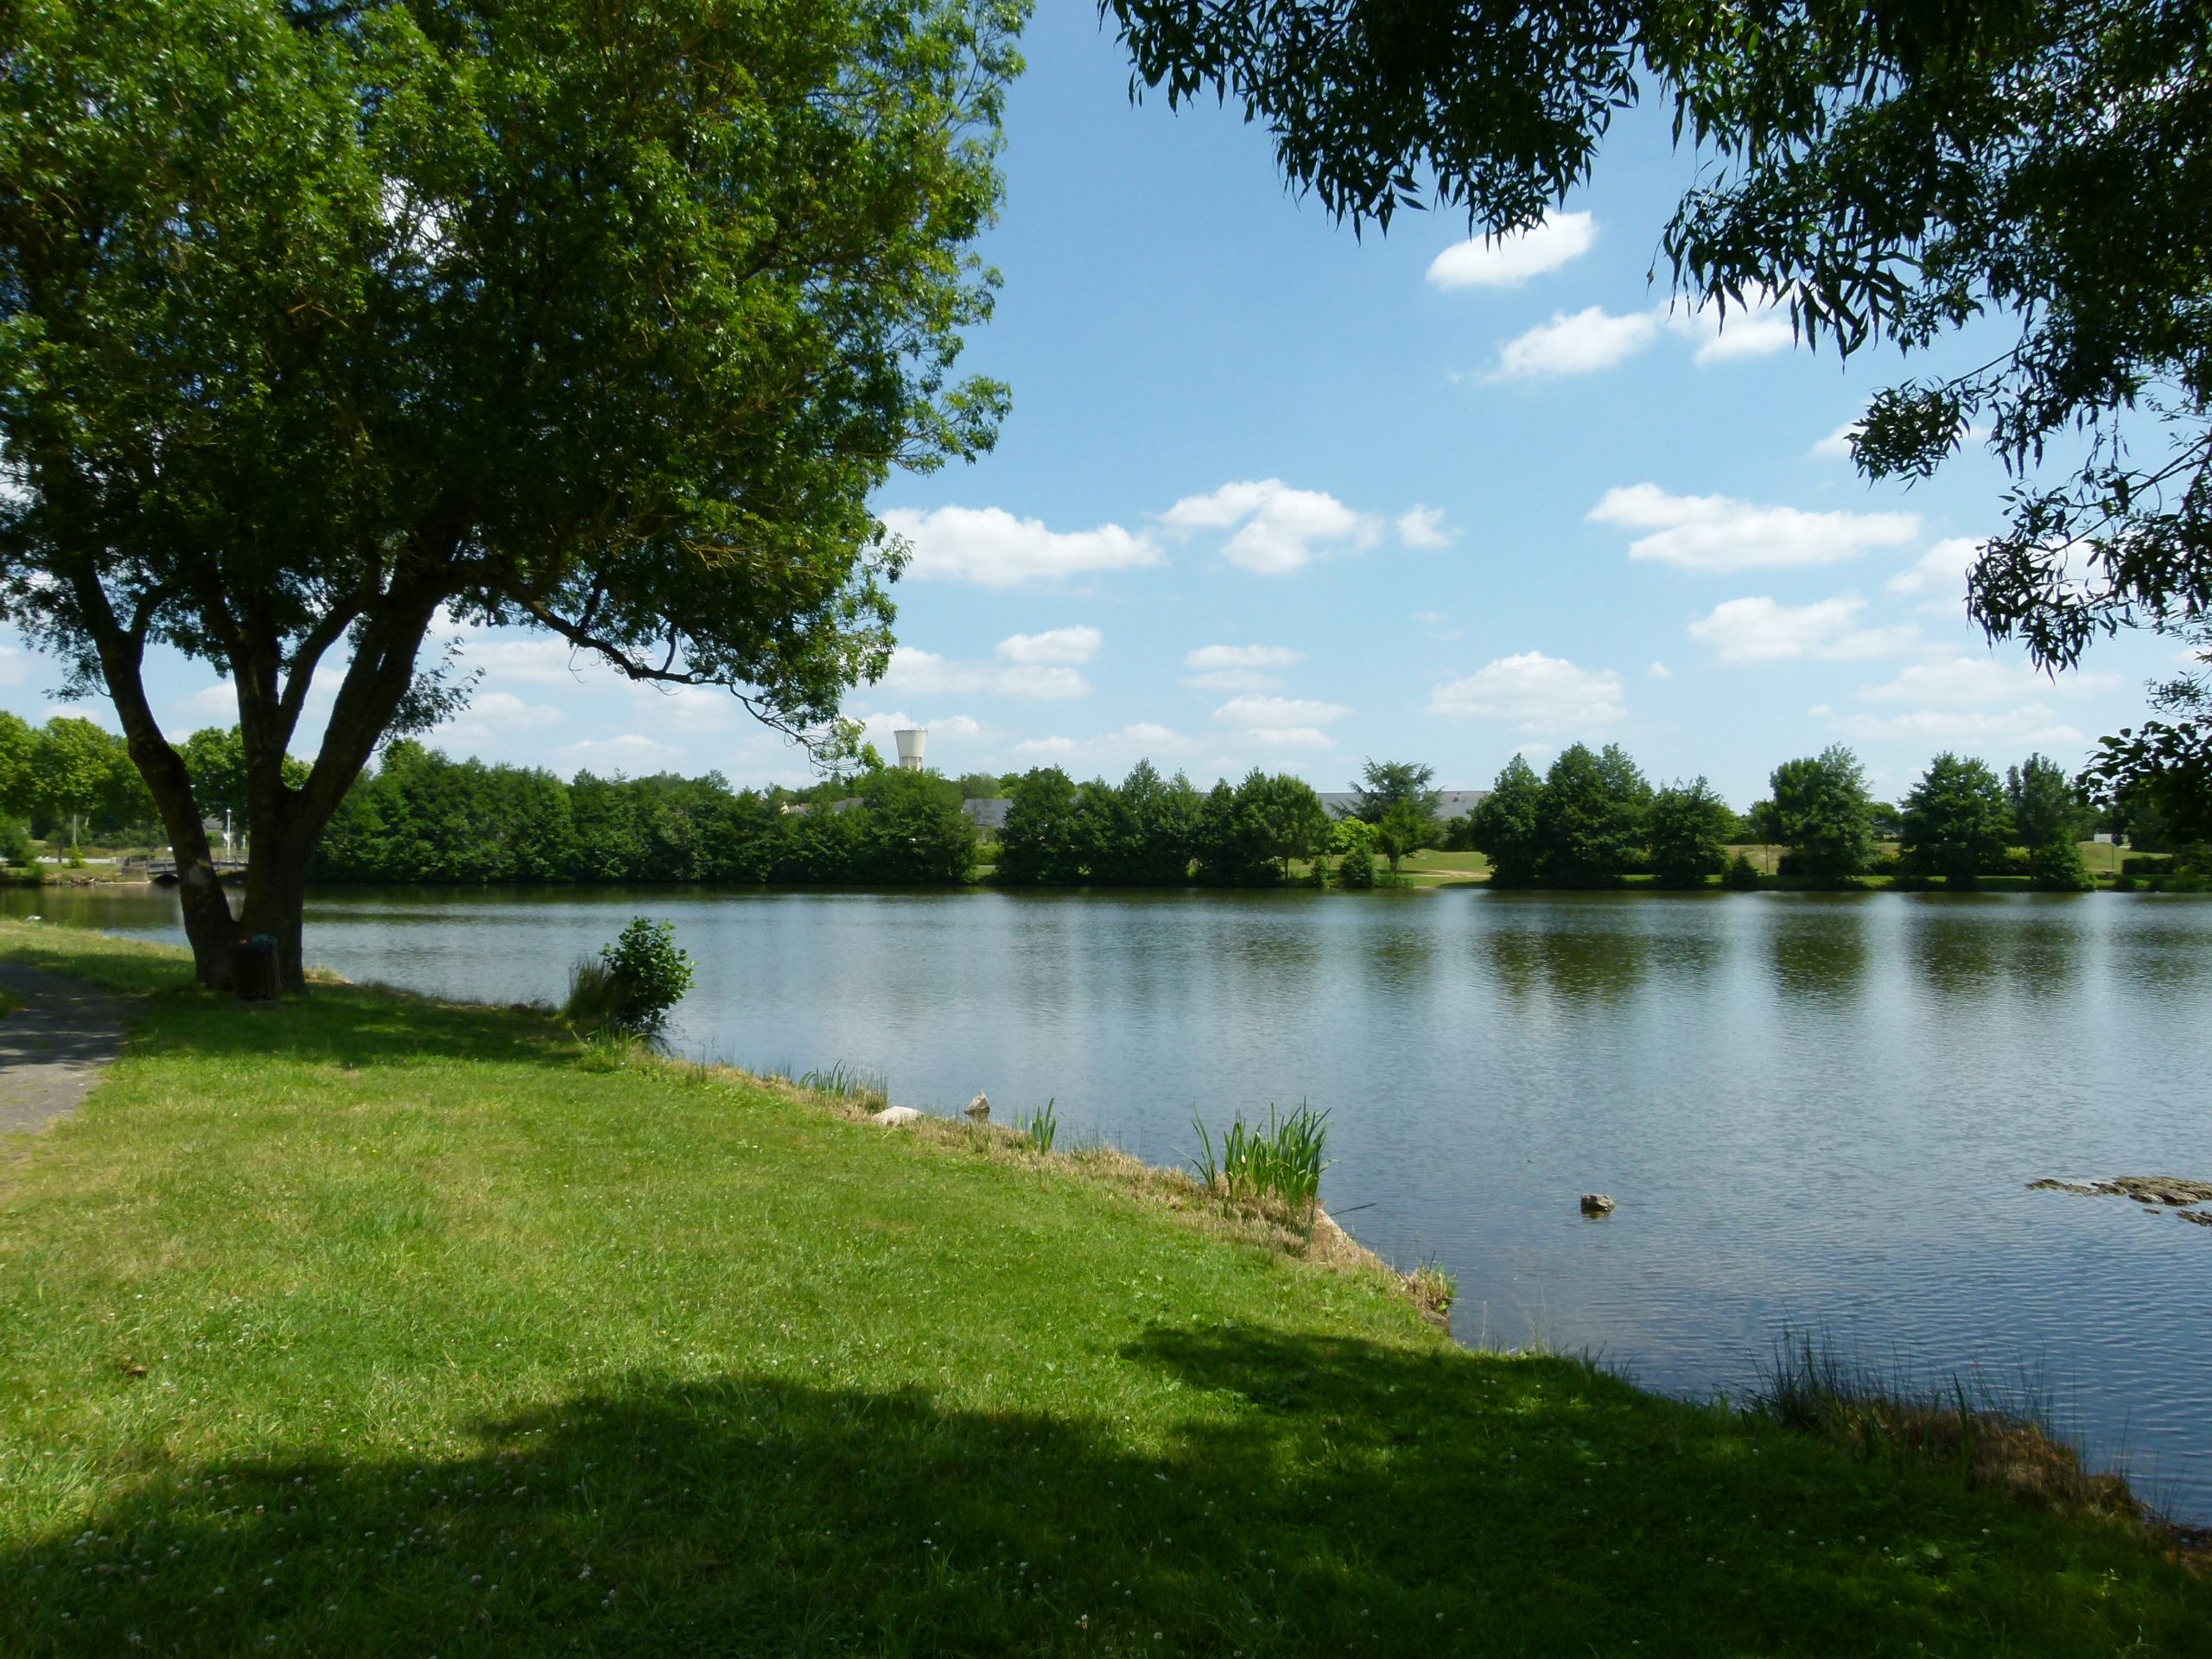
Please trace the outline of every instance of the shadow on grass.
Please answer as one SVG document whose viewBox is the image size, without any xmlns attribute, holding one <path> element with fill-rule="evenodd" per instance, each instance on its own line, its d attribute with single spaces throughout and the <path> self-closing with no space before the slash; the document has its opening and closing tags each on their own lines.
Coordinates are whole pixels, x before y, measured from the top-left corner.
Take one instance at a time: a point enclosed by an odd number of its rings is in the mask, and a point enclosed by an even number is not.
<svg viewBox="0 0 2212 1659">
<path fill-rule="evenodd" d="M 2074 1531 L 1937 1484 L 1853 1465 L 1823 1448 L 1707 1411 L 1658 1405 L 1573 1362 L 1511 1360 L 1241 1330 L 1155 1330 L 1122 1357 L 1198 1408 L 1166 1440 L 1144 1446 L 1084 1416 L 1083 1401 L 1032 1414 L 963 1410 L 925 1394 L 817 1387 L 760 1374 L 683 1386 L 635 1376 L 603 1393 L 482 1425 L 466 1456 L 151 1465 L 82 1529 L 0 1553 L 0 1649 L 27 1653 L 770 1654 L 1660 1652 L 2094 1651 L 2131 1640 L 2176 1652 L 2208 1608 L 2202 1588 L 2115 1534 Z"/>
</svg>

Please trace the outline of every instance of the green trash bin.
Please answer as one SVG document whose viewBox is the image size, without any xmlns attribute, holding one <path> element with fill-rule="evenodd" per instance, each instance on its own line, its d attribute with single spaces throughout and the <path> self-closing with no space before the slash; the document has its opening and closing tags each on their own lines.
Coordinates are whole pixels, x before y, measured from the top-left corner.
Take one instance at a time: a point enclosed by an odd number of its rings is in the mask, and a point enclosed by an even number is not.
<svg viewBox="0 0 2212 1659">
<path fill-rule="evenodd" d="M 234 970 L 234 980 L 238 998 L 243 1001 L 264 1001 L 276 1000 L 279 995 L 278 947 L 273 937 L 264 933 L 239 941 Z"/>
</svg>

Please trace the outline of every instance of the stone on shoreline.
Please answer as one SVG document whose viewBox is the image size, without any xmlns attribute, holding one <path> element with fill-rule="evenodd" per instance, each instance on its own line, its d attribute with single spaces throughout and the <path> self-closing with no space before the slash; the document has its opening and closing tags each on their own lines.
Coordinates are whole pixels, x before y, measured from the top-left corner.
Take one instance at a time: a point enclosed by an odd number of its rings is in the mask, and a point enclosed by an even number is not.
<svg viewBox="0 0 2212 1659">
<path fill-rule="evenodd" d="M 890 1106 L 871 1116 L 868 1122 L 886 1127 L 897 1127 L 919 1120 L 925 1115 L 918 1109 L 905 1106 Z"/>
<path fill-rule="evenodd" d="M 1586 1217 L 1601 1217 L 1611 1213 L 1617 1208 L 1616 1202 L 1610 1195 L 1591 1192 L 1581 1195 L 1580 1202 L 1580 1211 Z"/>
<path fill-rule="evenodd" d="M 2084 1184 L 2047 1178 L 2028 1183 L 2028 1189 L 2057 1191 L 2082 1195 L 2121 1195 L 2146 1205 L 2181 1206 L 2212 1200 L 2212 1182 L 2171 1177 L 2125 1176 Z"/>
</svg>

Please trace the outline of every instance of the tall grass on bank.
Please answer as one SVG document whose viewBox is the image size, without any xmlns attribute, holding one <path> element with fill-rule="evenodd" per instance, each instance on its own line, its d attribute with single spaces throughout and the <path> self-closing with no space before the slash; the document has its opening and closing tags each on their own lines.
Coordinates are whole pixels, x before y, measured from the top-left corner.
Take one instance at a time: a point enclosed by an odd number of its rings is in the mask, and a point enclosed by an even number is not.
<svg viewBox="0 0 2212 1659">
<path fill-rule="evenodd" d="M 847 1062 L 839 1061 L 829 1067 L 809 1070 L 792 1080 L 802 1090 L 851 1102 L 872 1111 L 888 1104 L 888 1080 L 880 1074 L 865 1071 Z"/>
<path fill-rule="evenodd" d="M 1832 1342 L 1800 1333 L 1779 1340 L 1749 1403 L 1753 1414 L 1840 1446 L 1861 1459 L 1914 1465 L 1952 1473 L 1967 1489 L 1999 1489 L 2034 1508 L 2133 1519 L 2139 1509 L 2122 1476 L 2092 1472 L 2079 1449 L 2057 1429 L 2046 1395 L 2028 1379 L 2002 1399 L 1981 1381 L 1955 1375 L 1939 1382 L 1912 1376 L 1900 1365 L 1887 1370 L 1845 1358 Z"/>
<path fill-rule="evenodd" d="M 1303 1103 L 1287 1116 L 1270 1104 L 1265 1123 L 1247 1123 L 1240 1110 L 1222 1136 L 1218 1154 L 1204 1118 L 1194 1112 L 1194 1124 L 1203 1148 L 1194 1162 L 1195 1172 L 1206 1189 L 1223 1192 L 1234 1202 L 1280 1205 L 1310 1227 L 1317 1203 L 1319 1180 L 1327 1166 L 1325 1158 L 1328 1114 Z"/>
</svg>

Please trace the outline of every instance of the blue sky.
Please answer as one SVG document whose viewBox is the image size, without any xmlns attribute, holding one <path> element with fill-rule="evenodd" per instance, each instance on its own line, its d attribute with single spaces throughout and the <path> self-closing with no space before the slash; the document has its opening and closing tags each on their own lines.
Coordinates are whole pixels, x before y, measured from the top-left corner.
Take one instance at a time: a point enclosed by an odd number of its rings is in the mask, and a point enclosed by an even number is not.
<svg viewBox="0 0 2212 1659">
<path fill-rule="evenodd" d="M 926 724 L 931 762 L 949 772 L 1046 764 L 1117 777 L 1141 756 L 1205 783 L 1259 764 L 1343 788 L 1365 757 L 1425 760 L 1447 786 L 1482 786 L 1517 749 L 1538 763 L 1573 740 L 1620 741 L 1656 780 L 1703 773 L 1739 806 L 1759 796 L 1776 762 L 1842 740 L 1865 758 L 1878 792 L 1894 797 L 1944 747 L 2007 764 L 2037 748 L 2075 765 L 2096 737 L 2139 716 L 2143 681 L 2175 664 L 2172 641 L 2123 638 L 2055 683 L 2034 674 L 2016 646 L 1991 651 L 1963 614 L 1963 562 L 1999 518 L 2005 474 L 1977 451 L 1911 490 L 1860 481 L 1835 435 L 1903 366 L 1893 355 L 1840 364 L 1794 346 L 1779 318 L 1690 316 L 1653 275 L 1660 230 L 1693 169 L 1649 113 L 1617 128 L 1593 181 L 1537 235 L 1505 245 L 1470 245 L 1456 214 L 1414 214 L 1363 240 L 1284 188 L 1265 134 L 1224 111 L 1131 105 L 1125 62 L 1087 4 L 1040 8 L 1007 112 L 1007 202 L 982 251 L 1005 277 L 995 320 L 972 340 L 964 366 L 1010 382 L 1014 407 L 996 452 L 976 466 L 891 483 L 877 506 L 912 546 L 892 674 L 849 700 L 887 755 L 893 726 Z M 563 646 L 520 633 L 467 642 L 485 677 L 472 709 L 430 740 L 454 753 L 597 772 L 721 769 L 736 784 L 805 780 L 800 758 L 719 693 L 638 689 L 572 664 Z M 156 675 L 157 702 L 176 734 L 236 716 L 206 668 L 170 661 Z M 17 640 L 0 650 L 0 705 L 43 719 L 54 676 Z M 1966 339 L 1912 367 L 1972 361 Z"/>
</svg>

